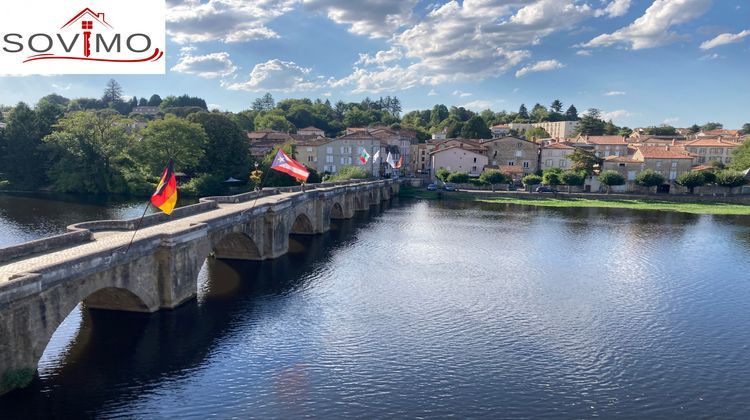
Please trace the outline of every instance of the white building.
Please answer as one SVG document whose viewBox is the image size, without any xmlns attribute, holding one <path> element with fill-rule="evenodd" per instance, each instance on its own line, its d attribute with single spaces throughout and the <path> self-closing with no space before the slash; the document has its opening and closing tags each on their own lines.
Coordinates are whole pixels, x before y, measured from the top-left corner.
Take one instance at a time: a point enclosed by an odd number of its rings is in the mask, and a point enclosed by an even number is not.
<svg viewBox="0 0 750 420">
<path fill-rule="evenodd" d="M 524 133 L 532 128 L 542 128 L 549 134 L 551 138 L 560 139 L 573 137 L 577 130 L 579 125 L 579 121 L 559 121 L 555 122 L 525 123 L 512 123 L 508 124 L 509 129 L 515 130 L 519 135 L 523 135 Z"/>
<path fill-rule="evenodd" d="M 559 168 L 565 170 L 572 168 L 572 161 L 567 157 L 575 151 L 574 147 L 561 143 L 553 143 L 541 148 L 540 153 L 540 161 L 541 169 L 544 170 L 552 168 Z"/>
<path fill-rule="evenodd" d="M 459 146 L 452 146 L 447 148 L 436 150 L 430 153 L 431 158 L 432 178 L 435 179 L 435 174 L 441 167 L 451 172 L 460 172 L 467 173 L 471 176 L 475 177 L 479 176 L 488 162 L 487 156 Z"/>
</svg>

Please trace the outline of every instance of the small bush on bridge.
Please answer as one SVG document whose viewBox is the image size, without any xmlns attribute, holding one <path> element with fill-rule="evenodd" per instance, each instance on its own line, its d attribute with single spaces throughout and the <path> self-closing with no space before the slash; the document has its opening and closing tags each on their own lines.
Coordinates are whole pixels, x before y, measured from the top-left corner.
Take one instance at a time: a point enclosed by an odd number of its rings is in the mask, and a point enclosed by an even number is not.
<svg viewBox="0 0 750 420">
<path fill-rule="evenodd" d="M 367 171 L 363 167 L 349 166 L 344 166 L 335 174 L 326 175 L 323 180 L 332 182 L 339 181 L 344 181 L 354 179 L 365 179 L 369 177 Z"/>
</svg>

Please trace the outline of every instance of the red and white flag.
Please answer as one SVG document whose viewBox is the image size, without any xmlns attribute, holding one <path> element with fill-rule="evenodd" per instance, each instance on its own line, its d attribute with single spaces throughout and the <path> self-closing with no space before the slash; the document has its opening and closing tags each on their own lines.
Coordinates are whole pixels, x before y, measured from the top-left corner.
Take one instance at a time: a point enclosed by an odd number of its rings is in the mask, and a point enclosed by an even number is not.
<svg viewBox="0 0 750 420">
<path fill-rule="evenodd" d="M 285 173 L 303 182 L 307 180 L 309 176 L 309 172 L 304 165 L 294 160 L 284 153 L 282 149 L 279 149 L 277 154 L 271 166 L 272 169 Z"/>
</svg>

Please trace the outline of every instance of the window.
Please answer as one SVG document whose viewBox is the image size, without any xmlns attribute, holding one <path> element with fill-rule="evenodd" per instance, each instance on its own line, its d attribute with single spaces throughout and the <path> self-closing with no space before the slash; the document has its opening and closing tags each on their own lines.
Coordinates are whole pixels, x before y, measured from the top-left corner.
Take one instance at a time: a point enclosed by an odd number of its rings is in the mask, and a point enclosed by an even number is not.
<svg viewBox="0 0 750 420">
<path fill-rule="evenodd" d="M 565 159 L 560 159 L 559 162 L 559 167 L 562 168 L 566 168 L 567 166 L 567 160 Z"/>
<path fill-rule="evenodd" d="M 329 155 L 327 155 L 326 158 L 326 163 L 333 163 L 333 156 Z"/>
<path fill-rule="evenodd" d="M 553 165 L 553 159 L 547 159 L 545 162 L 545 166 L 548 167 L 552 167 Z"/>
<path fill-rule="evenodd" d="M 332 154 L 333 152 L 333 147 L 329 146 L 326 149 L 326 153 L 328 154 Z"/>
<path fill-rule="evenodd" d="M 82 29 L 87 30 L 92 30 L 93 28 L 93 21 L 82 21 Z"/>
<path fill-rule="evenodd" d="M 312 152 L 313 148 L 312 150 L 312 147 L 308 147 L 306 148 L 307 152 Z"/>
<path fill-rule="evenodd" d="M 522 149 L 522 145 L 523 146 L 521 142 L 518 142 L 517 144 L 517 148 L 520 149 Z"/>
<path fill-rule="evenodd" d="M 313 162 L 314 160 L 312 159 L 314 159 L 312 155 L 311 155 L 309 157 L 308 155 L 307 161 L 309 162 Z"/>
<path fill-rule="evenodd" d="M 660 161 L 656 161 L 656 168 L 661 168 L 662 162 Z"/>
<path fill-rule="evenodd" d="M 706 153 L 706 149 L 704 148 L 700 148 L 698 152 L 700 154 L 704 154 Z"/>
<path fill-rule="evenodd" d="M 631 181 L 636 179 L 636 171 L 628 171 L 627 178 L 627 179 Z"/>
<path fill-rule="evenodd" d="M 669 172 L 669 180 L 675 180 L 677 177 L 677 171 L 673 170 Z"/>
<path fill-rule="evenodd" d="M 522 150 L 518 150 L 515 152 L 515 156 L 517 157 L 521 157 L 523 156 L 523 152 Z"/>
<path fill-rule="evenodd" d="M 529 168 L 530 166 L 530 162 L 528 161 L 524 161 L 523 163 L 523 167 L 525 168 Z"/>
<path fill-rule="evenodd" d="M 677 168 L 678 162 L 676 161 L 672 161 L 671 166 L 672 169 Z"/>
<path fill-rule="evenodd" d="M 513 166 L 515 165 L 515 161 L 508 161 L 508 166 Z"/>
<path fill-rule="evenodd" d="M 473 158 L 473 163 L 476 163 L 477 162 L 477 158 L 475 158 L 477 157 Z"/>
<path fill-rule="evenodd" d="M 624 163 L 619 163 L 618 166 L 620 167 L 624 167 L 627 165 Z"/>
</svg>

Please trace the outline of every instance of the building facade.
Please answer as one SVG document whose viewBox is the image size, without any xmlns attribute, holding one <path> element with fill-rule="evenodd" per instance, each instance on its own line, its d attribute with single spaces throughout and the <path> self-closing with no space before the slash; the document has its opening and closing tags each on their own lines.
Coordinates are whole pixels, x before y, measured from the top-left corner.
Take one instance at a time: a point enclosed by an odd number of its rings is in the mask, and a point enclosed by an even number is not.
<svg viewBox="0 0 750 420">
<path fill-rule="evenodd" d="M 431 178 L 436 179 L 435 173 L 440 169 L 443 168 L 451 172 L 463 172 L 468 174 L 473 177 L 478 177 L 488 163 L 487 156 L 472 150 L 466 149 L 459 146 L 452 146 L 444 149 L 437 149 L 430 153 L 432 171 Z"/>
<path fill-rule="evenodd" d="M 559 168 L 564 170 L 571 169 L 573 162 L 567 157 L 575 151 L 575 148 L 564 143 L 552 143 L 540 148 L 540 169 L 544 170 L 552 168 Z"/>
<path fill-rule="evenodd" d="M 518 166 L 523 168 L 524 174 L 529 174 L 537 172 L 539 168 L 539 145 L 533 142 L 513 137 L 505 137 L 496 139 L 486 140 L 480 144 L 486 148 L 486 155 L 491 166 L 501 167 L 502 166 Z"/>
<path fill-rule="evenodd" d="M 731 163 L 732 157 L 732 153 L 741 143 L 725 140 L 718 138 L 702 139 L 687 142 L 683 145 L 689 153 L 696 155 L 696 164 L 702 164 L 714 161 L 726 164 Z"/>
</svg>

